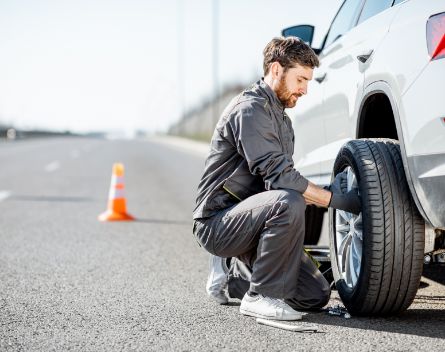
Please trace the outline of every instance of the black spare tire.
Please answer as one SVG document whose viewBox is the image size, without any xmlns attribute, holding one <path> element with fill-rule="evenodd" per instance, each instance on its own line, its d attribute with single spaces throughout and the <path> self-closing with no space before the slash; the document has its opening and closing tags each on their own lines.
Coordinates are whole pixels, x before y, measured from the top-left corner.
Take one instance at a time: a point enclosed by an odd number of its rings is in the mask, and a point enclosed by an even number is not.
<svg viewBox="0 0 445 352">
<path fill-rule="evenodd" d="M 329 226 L 332 269 L 338 292 L 346 308 L 354 315 L 382 316 L 400 313 L 407 309 L 416 295 L 422 273 L 425 225 L 412 199 L 406 179 L 399 146 L 397 141 L 386 139 L 376 140 L 353 140 L 345 144 L 339 152 L 334 165 L 333 176 L 343 171 L 347 172 L 347 185 L 343 185 L 343 192 L 357 187 L 362 200 L 362 213 L 358 216 L 338 210 L 329 209 Z"/>
<path fill-rule="evenodd" d="M 325 208 L 320 208 L 313 205 L 307 205 L 305 213 L 305 232 L 304 245 L 317 245 L 319 241 L 321 234 L 322 227 L 324 214 L 326 210 Z"/>
</svg>

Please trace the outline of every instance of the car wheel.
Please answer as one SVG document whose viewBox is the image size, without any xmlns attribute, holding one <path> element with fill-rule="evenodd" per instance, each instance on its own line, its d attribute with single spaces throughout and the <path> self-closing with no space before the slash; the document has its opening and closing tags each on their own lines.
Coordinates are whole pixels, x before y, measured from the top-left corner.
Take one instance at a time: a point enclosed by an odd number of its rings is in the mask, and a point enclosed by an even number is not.
<svg viewBox="0 0 445 352">
<path fill-rule="evenodd" d="M 329 209 L 330 244 L 332 268 L 337 289 L 344 304 L 352 315 L 389 315 L 402 312 L 408 308 L 416 294 L 422 275 L 425 225 L 412 199 L 406 179 L 399 146 L 397 141 L 385 139 L 376 140 L 353 140 L 343 146 L 336 159 L 333 172 L 334 176 L 345 170 L 347 174 L 347 184 L 342 186 L 344 192 L 357 187 L 362 201 L 362 212 L 358 216 L 339 210 Z"/>
</svg>

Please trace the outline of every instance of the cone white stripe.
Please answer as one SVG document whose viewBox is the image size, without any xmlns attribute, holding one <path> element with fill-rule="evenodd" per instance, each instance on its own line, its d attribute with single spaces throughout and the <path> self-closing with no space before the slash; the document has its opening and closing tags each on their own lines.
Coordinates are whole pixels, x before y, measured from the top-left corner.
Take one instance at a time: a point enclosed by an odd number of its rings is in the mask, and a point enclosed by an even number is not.
<svg viewBox="0 0 445 352">
<path fill-rule="evenodd" d="M 124 178 L 123 176 L 119 176 L 113 175 L 111 180 L 111 184 L 113 185 L 118 184 L 123 184 L 124 182 Z"/>
<path fill-rule="evenodd" d="M 10 197 L 11 193 L 10 191 L 2 190 L 0 190 L 0 202 L 4 200 L 5 200 Z"/>
<path fill-rule="evenodd" d="M 109 199 L 114 199 L 123 198 L 125 197 L 123 189 L 110 189 L 109 195 Z"/>
<path fill-rule="evenodd" d="M 60 168 L 60 164 L 59 161 L 56 160 L 50 163 L 45 166 L 45 171 L 48 172 L 53 172 Z"/>
</svg>

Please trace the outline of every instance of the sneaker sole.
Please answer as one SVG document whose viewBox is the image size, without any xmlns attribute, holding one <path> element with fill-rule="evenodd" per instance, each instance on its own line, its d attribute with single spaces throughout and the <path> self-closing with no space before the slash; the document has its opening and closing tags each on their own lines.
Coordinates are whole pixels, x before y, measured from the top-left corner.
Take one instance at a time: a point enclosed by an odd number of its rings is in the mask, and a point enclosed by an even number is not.
<svg viewBox="0 0 445 352">
<path fill-rule="evenodd" d="M 254 317 L 266 319 L 271 320 L 290 321 L 302 320 L 302 316 L 300 315 L 293 317 L 284 317 L 280 318 L 273 316 L 267 316 L 259 314 L 243 309 L 240 308 L 240 313 L 246 315 Z"/>
<path fill-rule="evenodd" d="M 214 297 L 212 297 L 215 302 L 216 303 L 220 305 L 227 305 L 229 303 L 228 300 L 221 300 Z"/>
<path fill-rule="evenodd" d="M 220 305 L 227 305 L 229 301 L 227 297 L 219 297 L 214 295 L 210 293 L 208 293 L 208 297 L 216 303 Z"/>
</svg>

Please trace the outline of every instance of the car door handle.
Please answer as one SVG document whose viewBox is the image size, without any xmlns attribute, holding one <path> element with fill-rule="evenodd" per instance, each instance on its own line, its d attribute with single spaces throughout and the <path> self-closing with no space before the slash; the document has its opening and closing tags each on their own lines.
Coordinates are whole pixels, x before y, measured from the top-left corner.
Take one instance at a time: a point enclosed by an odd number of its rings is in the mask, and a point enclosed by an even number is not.
<svg viewBox="0 0 445 352">
<path fill-rule="evenodd" d="M 325 73 L 313 79 L 319 83 L 322 83 L 326 77 L 327 75 L 326 71 Z"/>
<path fill-rule="evenodd" d="M 360 62 L 364 63 L 369 59 L 373 52 L 373 50 L 371 50 L 366 54 L 358 55 L 357 58 Z"/>
</svg>

